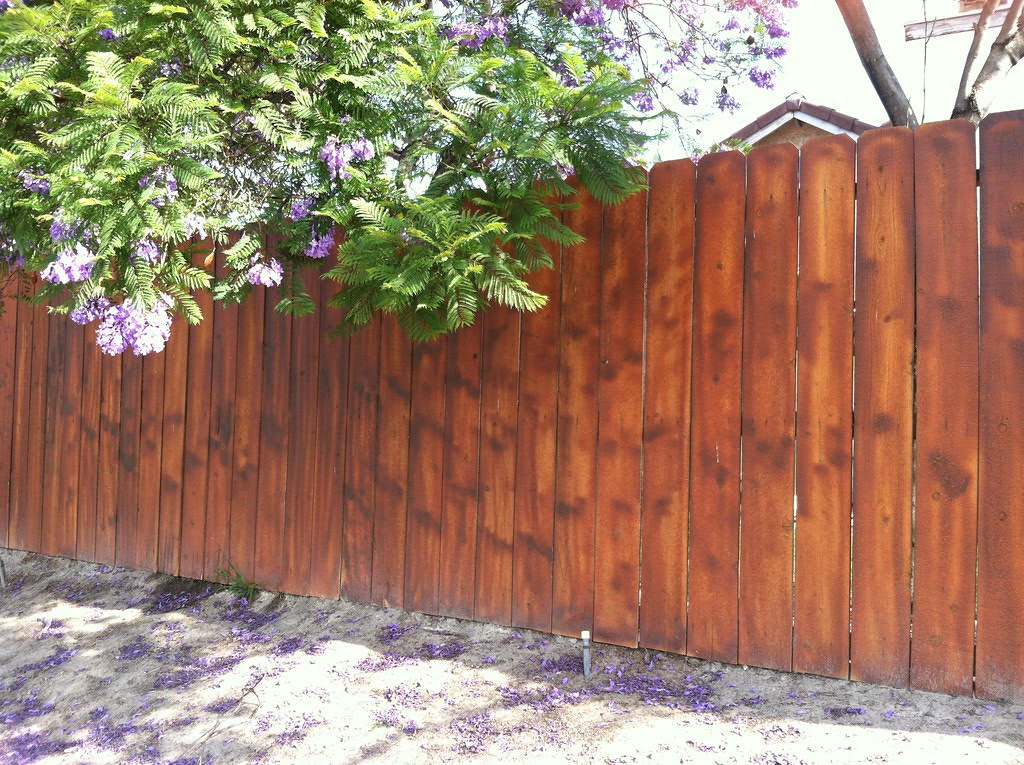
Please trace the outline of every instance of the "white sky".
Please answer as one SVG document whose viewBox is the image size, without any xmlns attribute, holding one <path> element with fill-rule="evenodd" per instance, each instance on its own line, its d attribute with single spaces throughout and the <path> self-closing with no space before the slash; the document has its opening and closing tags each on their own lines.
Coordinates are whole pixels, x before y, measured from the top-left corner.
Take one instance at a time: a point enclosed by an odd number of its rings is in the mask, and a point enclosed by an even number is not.
<svg viewBox="0 0 1024 765">
<path fill-rule="evenodd" d="M 801 0 L 799 7 L 789 12 L 788 54 L 783 60 L 774 90 L 760 90 L 748 83 L 741 87 L 729 87 L 742 106 L 735 114 L 718 116 L 703 125 L 700 144 L 707 145 L 723 139 L 795 93 L 803 96 L 807 101 L 832 108 L 871 124 L 882 124 L 888 119 L 865 73 L 847 32 L 834 0 Z M 904 23 L 925 19 L 922 0 L 865 0 L 883 49 L 920 117 L 932 121 L 948 118 L 952 108 L 963 62 L 970 43 L 971 33 L 955 34 L 934 38 L 927 44 L 927 101 L 923 102 L 922 74 L 925 46 L 922 41 L 905 42 Z M 1023 63 L 1013 69 L 1005 81 L 993 111 L 1024 108 L 1024 67 Z M 927 18 L 943 17 L 955 13 L 956 0 L 927 0 Z M 663 158 L 669 158 L 679 153 L 669 145 L 659 147 Z M 989 47 L 984 45 L 980 59 Z"/>
</svg>

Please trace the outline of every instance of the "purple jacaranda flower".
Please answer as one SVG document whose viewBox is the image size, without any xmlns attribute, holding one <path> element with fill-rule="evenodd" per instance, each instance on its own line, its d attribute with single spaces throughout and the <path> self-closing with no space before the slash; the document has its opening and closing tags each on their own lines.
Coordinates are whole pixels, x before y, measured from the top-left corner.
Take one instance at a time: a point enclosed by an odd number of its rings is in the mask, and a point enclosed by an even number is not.
<svg viewBox="0 0 1024 765">
<path fill-rule="evenodd" d="M 79 234 L 81 230 L 81 223 L 76 221 L 70 223 L 58 217 L 52 221 L 49 231 L 51 241 L 55 243 L 68 240 L 75 239 Z"/>
<path fill-rule="evenodd" d="M 110 306 L 104 313 L 96 330 L 96 341 L 102 352 L 109 355 L 119 355 L 129 348 L 131 341 L 140 328 L 141 321 L 131 304 L 123 303 Z"/>
<path fill-rule="evenodd" d="M 8 10 L 14 8 L 14 0 L 0 0 L 0 14 L 4 13 Z"/>
<path fill-rule="evenodd" d="M 290 220 L 295 221 L 301 220 L 308 216 L 314 204 L 314 200 L 309 198 L 302 198 L 292 202 L 288 216 Z"/>
<path fill-rule="evenodd" d="M 630 100 L 634 107 L 643 112 L 652 112 L 655 107 L 652 95 L 649 91 L 642 91 L 633 95 Z"/>
<path fill-rule="evenodd" d="M 322 148 L 319 156 L 321 160 L 327 163 L 331 179 L 346 180 L 352 176 L 346 168 L 355 156 L 349 144 L 341 143 L 336 136 L 330 136 Z"/>
<path fill-rule="evenodd" d="M 349 145 L 355 158 L 363 161 L 367 161 L 374 158 L 375 152 L 373 144 L 366 137 L 359 137 Z"/>
<path fill-rule="evenodd" d="M 593 5 L 586 7 L 574 16 L 573 20 L 581 26 L 601 26 L 605 24 L 606 18 L 604 11 L 600 6 Z"/>
<path fill-rule="evenodd" d="M 177 56 L 173 56 L 169 61 L 160 64 L 159 70 L 161 75 L 164 77 L 173 77 L 181 74 L 183 67 L 181 59 Z"/>
<path fill-rule="evenodd" d="M 161 295 L 152 309 L 147 310 L 131 302 L 110 306 L 104 313 L 96 332 L 97 345 L 108 355 L 117 355 L 130 348 L 137 355 L 145 355 L 163 350 L 169 337 L 172 318 L 169 311 L 173 304 L 169 296 Z"/>
<path fill-rule="evenodd" d="M 108 298 L 101 296 L 95 296 L 87 299 L 85 303 L 71 311 L 69 316 L 72 321 L 77 324 L 84 325 L 102 317 L 111 304 Z"/>
<path fill-rule="evenodd" d="M 95 258 L 94 254 L 79 243 L 72 247 L 67 247 L 60 252 L 55 260 L 51 262 L 39 272 L 41 278 L 49 283 L 64 284 L 82 281 L 91 277 Z"/>
<path fill-rule="evenodd" d="M 191 212 L 182 219 L 182 225 L 187 236 L 192 237 L 198 235 L 202 238 L 206 238 L 205 219 L 201 216 L 194 212 Z"/>
<path fill-rule="evenodd" d="M 160 167 L 149 174 L 142 176 L 137 183 L 142 190 L 152 186 L 157 192 L 149 202 L 156 207 L 162 207 L 169 203 L 173 203 L 177 199 L 178 185 L 176 178 L 169 167 Z"/>
<path fill-rule="evenodd" d="M 109 28 L 103 28 L 98 33 L 100 37 L 106 40 L 111 41 L 118 39 L 119 36 L 115 33 L 113 29 Z"/>
<path fill-rule="evenodd" d="M 254 258 L 247 272 L 247 278 L 250 284 L 268 287 L 276 286 L 280 284 L 283 277 L 283 268 L 279 261 L 275 258 L 270 258 L 265 260 Z"/>
<path fill-rule="evenodd" d="M 740 28 L 740 23 L 738 19 L 733 15 L 728 21 L 724 28 L 727 31 L 736 30 Z"/>
<path fill-rule="evenodd" d="M 774 87 L 774 73 L 770 71 L 762 69 L 758 67 L 755 67 L 750 70 L 749 75 L 750 80 L 758 87 L 764 89 L 770 89 Z"/>
<path fill-rule="evenodd" d="M 334 233 L 333 228 L 318 238 L 315 233 L 304 253 L 307 257 L 315 259 L 322 259 L 328 256 L 334 244 Z"/>
<path fill-rule="evenodd" d="M 162 253 L 156 242 L 147 237 L 140 240 L 135 243 L 133 258 L 136 262 L 144 262 L 153 265 L 157 264 L 162 258 Z"/>
<path fill-rule="evenodd" d="M 26 190 L 43 195 L 48 195 L 50 192 L 50 184 L 48 179 L 39 171 L 22 170 L 17 174 Z"/>
</svg>

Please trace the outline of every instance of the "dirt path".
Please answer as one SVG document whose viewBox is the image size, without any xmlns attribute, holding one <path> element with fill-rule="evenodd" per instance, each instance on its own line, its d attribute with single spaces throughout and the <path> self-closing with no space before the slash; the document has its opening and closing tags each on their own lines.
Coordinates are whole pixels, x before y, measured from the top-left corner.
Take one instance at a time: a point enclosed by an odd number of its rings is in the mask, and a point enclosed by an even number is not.
<svg viewBox="0 0 1024 765">
<path fill-rule="evenodd" d="M 9 586 L 0 592 L 0 765 L 36 762 L 85 763 L 309 763 L 478 761 L 756 763 L 937 762 L 1024 763 L 1024 704 L 1000 704 L 717 664 L 639 650 L 595 646 L 593 675 L 582 677 L 579 641 L 463 621 L 417 615 L 336 601 L 260 593 L 252 603 L 240 602 L 228 590 L 198 582 L 2 550 Z"/>
</svg>

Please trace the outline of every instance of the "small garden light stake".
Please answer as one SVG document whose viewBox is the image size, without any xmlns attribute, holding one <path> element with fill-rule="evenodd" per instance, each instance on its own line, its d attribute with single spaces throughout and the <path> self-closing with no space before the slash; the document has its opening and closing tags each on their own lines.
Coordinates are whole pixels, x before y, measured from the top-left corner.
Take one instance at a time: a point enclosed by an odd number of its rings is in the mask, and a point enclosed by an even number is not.
<svg viewBox="0 0 1024 765">
<path fill-rule="evenodd" d="M 581 633 L 583 644 L 583 672 L 585 677 L 590 675 L 591 671 L 591 656 L 590 635 L 589 631 L 584 630 Z"/>
</svg>

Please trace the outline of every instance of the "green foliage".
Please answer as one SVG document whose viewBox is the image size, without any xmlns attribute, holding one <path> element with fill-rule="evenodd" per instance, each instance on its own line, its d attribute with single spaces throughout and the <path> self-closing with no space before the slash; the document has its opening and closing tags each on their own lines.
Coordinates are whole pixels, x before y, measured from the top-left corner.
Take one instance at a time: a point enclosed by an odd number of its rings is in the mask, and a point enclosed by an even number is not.
<svg viewBox="0 0 1024 765">
<path fill-rule="evenodd" d="M 532 312 L 546 303 L 526 282 L 529 272 L 552 264 L 546 248 L 580 241 L 559 219 L 574 192 L 564 177 L 571 170 L 597 199 L 613 203 L 642 187 L 642 175 L 629 168 L 645 140 L 627 101 L 646 85 L 593 43 L 595 31 L 556 19 L 544 5 L 523 5 L 510 12 L 507 41 L 496 35 L 475 48 L 444 35 L 444 23 L 422 4 L 368 0 L 201 0 L 183 5 L 83 0 L 21 4 L 0 15 L 0 285 L 19 259 L 50 282 L 41 296 L 65 313 L 101 295 L 148 311 L 165 299 L 191 323 L 202 319 L 194 294 L 211 289 L 216 300 L 241 301 L 259 283 L 279 281 L 277 309 L 302 314 L 315 309 L 307 284 L 322 275 L 342 284 L 333 304 L 342 309 L 342 332 L 361 327 L 378 311 L 394 312 L 412 337 L 424 339 L 473 323 L 480 310 L 495 304 Z M 216 244 L 224 275 L 218 279 L 191 255 L 191 246 L 205 235 Z M 329 144 L 355 146 L 364 138 L 374 148 L 333 167 L 320 154 Z M 229 244 L 228 233 L 261 221 L 276 235 L 273 253 L 253 230 Z M 69 279 L 54 276 L 55 265 L 77 257 L 86 272 Z M 49 229 L 55 221 L 75 228 L 74 236 L 53 240 Z M 315 244 L 338 233 L 337 261 Z M 147 241 L 158 242 L 160 257 L 148 261 L 139 254 Z M 311 213 L 292 217 L 292 204 L 308 200 Z"/>
<path fill-rule="evenodd" d="M 214 572 L 218 582 L 224 584 L 231 593 L 237 598 L 243 598 L 250 603 L 255 597 L 259 590 L 259 585 L 254 581 L 248 581 L 234 565 L 229 562 L 228 569 L 218 569 Z"/>
</svg>

